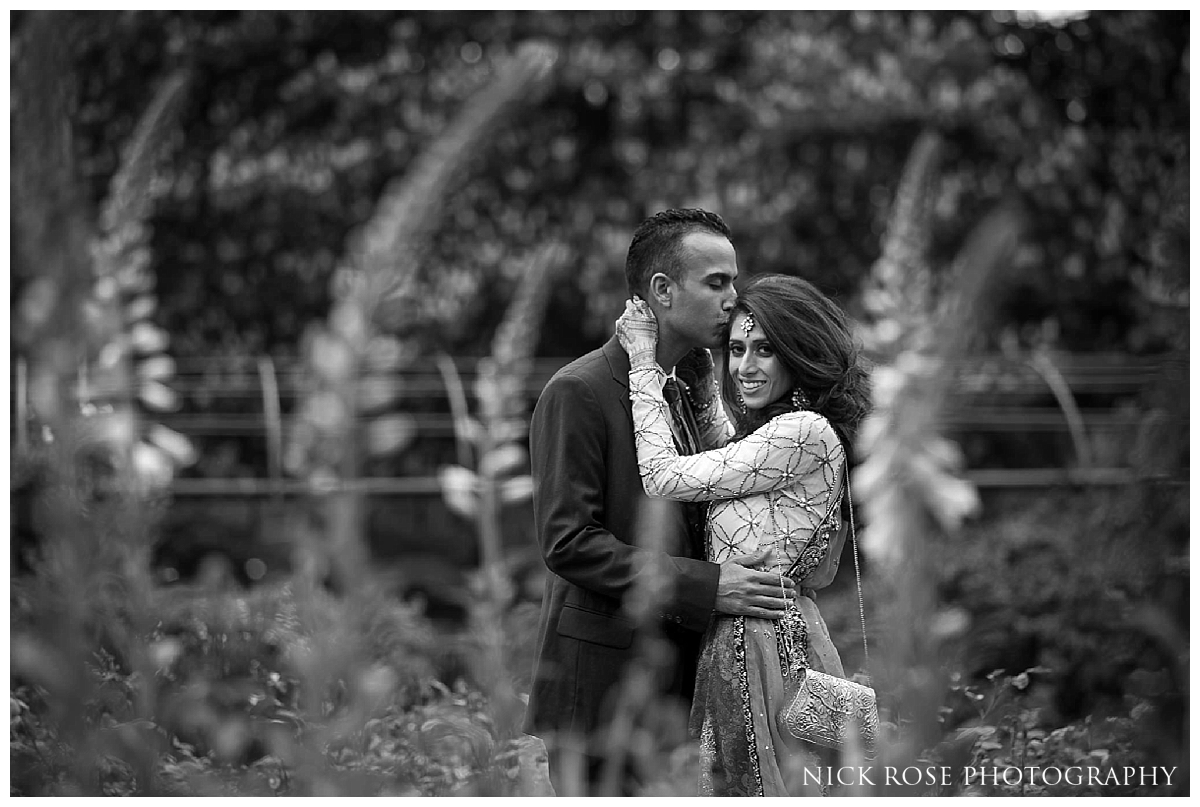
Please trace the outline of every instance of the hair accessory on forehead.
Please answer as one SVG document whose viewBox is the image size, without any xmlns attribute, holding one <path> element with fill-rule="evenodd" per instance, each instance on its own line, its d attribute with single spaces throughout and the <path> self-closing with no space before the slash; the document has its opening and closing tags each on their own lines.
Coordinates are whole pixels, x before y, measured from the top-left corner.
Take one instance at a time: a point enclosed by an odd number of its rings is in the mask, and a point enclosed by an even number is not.
<svg viewBox="0 0 1200 807">
<path fill-rule="evenodd" d="M 753 315 L 748 313 L 741 324 L 741 329 L 744 335 L 748 337 L 750 333 L 755 327 L 755 323 Z"/>
</svg>

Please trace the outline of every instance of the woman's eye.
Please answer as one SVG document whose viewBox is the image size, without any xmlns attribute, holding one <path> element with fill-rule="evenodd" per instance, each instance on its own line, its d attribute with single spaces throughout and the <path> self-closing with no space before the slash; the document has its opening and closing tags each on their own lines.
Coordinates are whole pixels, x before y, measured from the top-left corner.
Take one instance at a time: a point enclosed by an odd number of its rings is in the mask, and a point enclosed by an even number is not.
<svg viewBox="0 0 1200 807">
<path fill-rule="evenodd" d="M 730 348 L 729 348 L 731 355 L 737 356 L 741 356 L 743 352 L 743 348 L 739 345 L 730 345 Z"/>
<path fill-rule="evenodd" d="M 773 349 L 768 346 L 762 346 L 757 351 L 758 355 L 764 357 L 769 357 L 773 356 Z"/>
</svg>

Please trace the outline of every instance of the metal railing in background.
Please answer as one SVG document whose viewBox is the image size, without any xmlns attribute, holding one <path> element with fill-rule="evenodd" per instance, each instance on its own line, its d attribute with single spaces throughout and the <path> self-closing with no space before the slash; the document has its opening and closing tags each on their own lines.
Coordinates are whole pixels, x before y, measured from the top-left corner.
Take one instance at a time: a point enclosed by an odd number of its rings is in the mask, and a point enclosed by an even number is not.
<svg viewBox="0 0 1200 807">
<path fill-rule="evenodd" d="M 1129 466 L 1096 467 L 1093 441 L 1104 435 L 1133 435 L 1143 417 L 1137 399 L 1158 376 L 1163 359 L 1106 353 L 1060 354 L 1016 359 L 998 354 L 973 358 L 961 368 L 943 428 L 954 438 L 974 434 L 1063 434 L 1069 436 L 1075 455 L 1074 462 L 1055 467 L 973 468 L 965 476 L 981 488 L 1007 488 L 1064 485 L 1125 485 L 1139 478 Z M 434 496 L 441 490 L 435 475 L 378 477 L 339 481 L 319 488 L 304 480 L 284 478 L 282 458 L 286 422 L 303 388 L 303 368 L 296 362 L 278 362 L 266 356 L 237 359 L 226 357 L 180 359 L 172 385 L 184 403 L 178 412 L 157 415 L 159 422 L 190 437 L 238 437 L 265 440 L 265 476 L 230 478 L 177 478 L 172 485 L 175 496 L 286 496 L 350 490 L 371 494 Z M 454 421 L 442 372 L 432 363 L 402 371 L 402 401 L 422 436 L 453 441 Z M 28 380 L 23 358 L 15 359 L 13 380 L 14 444 L 21 449 L 29 444 Z M 541 358 L 534 361 L 526 389 L 531 406 L 549 378 L 571 358 Z M 472 388 L 477 360 L 463 356 L 456 359 L 465 388 Z"/>
</svg>

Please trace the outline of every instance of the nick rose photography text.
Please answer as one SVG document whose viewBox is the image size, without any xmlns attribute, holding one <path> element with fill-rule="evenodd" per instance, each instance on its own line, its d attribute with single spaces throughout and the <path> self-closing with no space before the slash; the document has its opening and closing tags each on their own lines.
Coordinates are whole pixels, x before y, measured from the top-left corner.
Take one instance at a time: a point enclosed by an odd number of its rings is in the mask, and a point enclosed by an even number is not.
<svg viewBox="0 0 1200 807">
<path fill-rule="evenodd" d="M 805 784 L 853 786 L 900 785 L 948 786 L 958 783 L 965 785 L 1003 785 L 1014 786 L 1022 784 L 1057 786 L 1144 786 L 1171 785 L 1177 768 L 1156 766 L 1130 766 L 1107 768 L 1094 766 L 1042 767 L 993 767 L 909 766 L 900 768 L 892 766 L 844 766 L 836 768 L 830 766 L 805 772 Z"/>
</svg>

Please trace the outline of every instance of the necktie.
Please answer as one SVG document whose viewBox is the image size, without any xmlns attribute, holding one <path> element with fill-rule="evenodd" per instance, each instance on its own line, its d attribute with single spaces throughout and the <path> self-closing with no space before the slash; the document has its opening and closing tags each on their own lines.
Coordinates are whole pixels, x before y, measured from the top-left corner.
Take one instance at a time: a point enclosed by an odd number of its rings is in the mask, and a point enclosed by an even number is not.
<svg viewBox="0 0 1200 807">
<path fill-rule="evenodd" d="M 664 385 L 664 397 L 672 414 L 673 430 L 680 454 L 685 455 L 699 453 L 699 442 L 694 421 L 686 403 L 683 401 L 679 382 L 673 377 L 667 379 Z M 705 530 L 707 505 L 699 502 L 688 502 L 683 504 L 690 539 L 696 557 L 704 558 L 705 554 Z"/>
<path fill-rule="evenodd" d="M 667 378 L 663 390 L 664 397 L 667 402 L 672 416 L 674 433 L 680 454 L 693 454 L 698 452 L 698 446 L 693 425 L 683 402 L 679 382 L 674 378 Z"/>
</svg>

